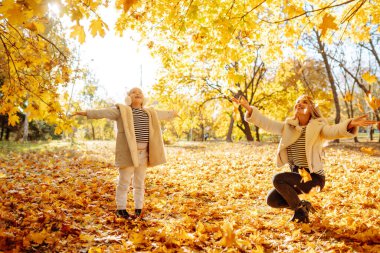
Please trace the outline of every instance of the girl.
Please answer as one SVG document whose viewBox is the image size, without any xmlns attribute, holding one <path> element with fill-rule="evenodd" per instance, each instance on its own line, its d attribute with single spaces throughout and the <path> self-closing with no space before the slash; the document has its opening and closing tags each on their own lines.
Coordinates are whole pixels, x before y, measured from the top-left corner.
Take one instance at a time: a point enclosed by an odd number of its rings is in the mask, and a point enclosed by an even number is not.
<svg viewBox="0 0 380 253">
<path fill-rule="evenodd" d="M 321 191 L 325 183 L 325 174 L 322 165 L 322 147 L 325 140 L 331 140 L 339 138 L 351 138 L 357 135 L 359 126 L 367 126 L 378 122 L 365 119 L 367 115 L 361 116 L 353 119 L 349 119 L 341 123 L 334 125 L 328 125 L 327 121 L 322 117 L 317 107 L 310 96 L 302 95 L 297 99 L 294 107 L 295 113 L 294 117 L 286 119 L 284 123 L 272 120 L 261 114 L 256 107 L 250 106 L 248 102 L 244 97 L 237 98 L 232 98 L 232 101 L 237 103 L 244 107 L 247 111 L 245 118 L 246 121 L 254 124 L 267 131 L 281 135 L 281 139 L 277 151 L 277 166 L 290 165 L 291 172 L 285 172 L 277 174 L 273 177 L 273 181 L 274 189 L 270 191 L 267 197 L 267 204 L 272 207 L 279 208 L 288 208 L 294 211 L 294 216 L 289 220 L 304 223 L 309 223 L 309 211 L 315 211 L 310 202 L 299 199 L 298 195 L 302 193 L 308 193 L 314 187 L 319 187 Z"/>
<path fill-rule="evenodd" d="M 97 119 L 106 118 L 116 121 L 118 130 L 116 141 L 115 164 L 118 168 L 119 172 L 119 179 L 116 191 L 116 202 L 117 208 L 116 215 L 123 218 L 130 219 L 130 215 L 126 210 L 128 189 L 133 175 L 133 192 L 135 208 L 135 217 L 141 217 L 144 199 L 144 192 L 145 188 L 144 183 L 146 172 L 146 168 L 156 166 L 165 163 L 166 161 L 159 120 L 168 120 L 177 116 L 177 112 L 173 111 L 157 111 L 152 108 L 144 108 L 146 102 L 142 90 L 138 88 L 132 88 L 128 93 L 124 104 L 117 104 L 116 107 L 96 110 L 90 110 L 77 112 L 72 115 L 87 116 L 88 119 Z"/>
</svg>

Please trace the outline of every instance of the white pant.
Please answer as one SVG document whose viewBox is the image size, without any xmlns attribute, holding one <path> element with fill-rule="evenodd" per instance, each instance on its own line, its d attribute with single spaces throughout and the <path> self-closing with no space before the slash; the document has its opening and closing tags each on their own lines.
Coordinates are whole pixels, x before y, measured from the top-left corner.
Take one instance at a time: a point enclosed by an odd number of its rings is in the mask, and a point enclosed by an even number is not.
<svg viewBox="0 0 380 253">
<path fill-rule="evenodd" d="M 126 209 L 127 199 L 128 192 L 132 176 L 133 174 L 133 192 L 135 207 L 135 209 L 142 209 L 144 200 L 145 184 L 144 184 L 148 159 L 148 153 L 146 149 L 144 150 L 138 150 L 139 166 L 137 167 L 123 167 L 119 168 L 119 177 L 118 184 L 116 190 L 116 204 L 118 210 Z"/>
</svg>

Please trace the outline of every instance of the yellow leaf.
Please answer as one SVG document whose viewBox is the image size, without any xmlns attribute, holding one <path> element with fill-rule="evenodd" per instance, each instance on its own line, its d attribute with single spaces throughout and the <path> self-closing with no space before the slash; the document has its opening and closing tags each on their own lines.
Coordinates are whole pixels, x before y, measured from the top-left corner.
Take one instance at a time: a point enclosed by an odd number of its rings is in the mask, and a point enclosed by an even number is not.
<svg viewBox="0 0 380 253">
<path fill-rule="evenodd" d="M 93 37 L 94 37 L 98 34 L 102 37 L 104 37 L 105 33 L 104 26 L 108 31 L 108 27 L 103 23 L 101 19 L 95 19 L 97 20 L 92 20 L 89 28 Z"/>
<path fill-rule="evenodd" d="M 233 116 L 234 121 L 236 122 L 240 120 L 240 114 L 238 108 L 239 107 L 234 107 Z"/>
<path fill-rule="evenodd" d="M 363 80 L 365 80 L 368 84 L 372 84 L 377 82 L 377 79 L 375 75 L 373 75 L 369 72 L 365 72 L 362 76 Z"/>
<path fill-rule="evenodd" d="M 70 37 L 72 38 L 79 37 L 77 38 L 80 43 L 83 44 L 85 40 L 86 35 L 85 34 L 83 26 L 79 25 L 75 25 L 71 27 L 72 31 L 70 34 Z"/>
<path fill-rule="evenodd" d="M 369 92 L 365 97 L 365 101 L 367 102 L 368 106 L 370 106 L 375 112 L 379 107 L 380 109 L 380 99 L 375 98 L 377 97 L 371 96 L 373 95 Z"/>
<path fill-rule="evenodd" d="M 233 226 L 230 222 L 226 221 L 223 225 L 222 229 L 223 231 L 223 237 L 220 242 L 221 245 L 227 247 L 231 247 L 235 245 L 236 245 L 236 236 Z"/>
<path fill-rule="evenodd" d="M 17 122 L 18 123 L 19 123 L 19 119 L 20 120 L 18 116 L 15 114 L 11 115 L 10 115 L 8 119 L 8 124 L 12 126 L 15 126 Z"/>
<path fill-rule="evenodd" d="M 42 230 L 44 231 L 33 233 L 35 232 L 31 232 L 29 235 L 29 238 L 33 241 L 38 244 L 40 244 L 47 238 L 48 234 L 46 231 L 47 230 Z"/>
<path fill-rule="evenodd" d="M 89 248 L 88 252 L 91 253 L 102 253 L 103 252 L 101 248 L 97 247 L 93 247 Z"/>
<path fill-rule="evenodd" d="M 123 0 L 123 8 L 124 12 L 127 12 L 131 6 L 137 2 L 137 0 Z"/>
<path fill-rule="evenodd" d="M 143 234 L 139 233 L 132 233 L 130 236 L 129 240 L 133 242 L 135 244 L 140 244 L 144 242 L 145 238 Z"/>
<path fill-rule="evenodd" d="M 34 24 L 36 28 L 38 33 L 42 33 L 41 34 L 45 32 L 45 27 L 42 23 L 38 22 L 34 22 Z"/>
<path fill-rule="evenodd" d="M 345 101 L 350 102 L 353 100 L 353 96 L 352 93 L 348 92 L 346 92 L 344 99 Z"/>
<path fill-rule="evenodd" d="M 337 24 L 335 22 L 335 17 L 327 13 L 323 16 L 323 19 L 321 24 L 320 24 L 318 28 L 322 30 L 321 35 L 322 38 L 326 33 L 328 29 L 335 30 L 339 29 L 338 28 Z"/>
<path fill-rule="evenodd" d="M 0 179 L 5 178 L 7 178 L 7 175 L 4 173 L 0 173 Z"/>
<path fill-rule="evenodd" d="M 373 155 L 376 154 L 376 150 L 374 148 L 370 147 L 366 148 L 368 147 L 362 147 L 361 146 L 360 151 L 369 155 Z"/>
<path fill-rule="evenodd" d="M 364 111 L 363 107 L 358 100 L 357 105 L 357 106 L 360 112 L 363 113 L 364 113 Z"/>
<path fill-rule="evenodd" d="M 81 234 L 80 233 L 79 238 L 81 241 L 89 242 L 94 240 L 94 236 L 85 234 Z"/>
<path fill-rule="evenodd" d="M 304 168 L 300 168 L 299 170 L 298 168 L 298 171 L 301 176 L 302 177 L 301 182 L 305 183 L 309 181 L 312 181 L 312 177 L 311 176 Z"/>
</svg>

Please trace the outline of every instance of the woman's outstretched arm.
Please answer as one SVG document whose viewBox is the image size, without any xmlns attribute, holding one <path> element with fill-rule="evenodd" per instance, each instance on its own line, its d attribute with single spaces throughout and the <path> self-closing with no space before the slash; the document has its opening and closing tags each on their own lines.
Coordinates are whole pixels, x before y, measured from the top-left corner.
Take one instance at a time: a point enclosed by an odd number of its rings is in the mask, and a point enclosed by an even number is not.
<svg viewBox="0 0 380 253">
<path fill-rule="evenodd" d="M 361 126 L 363 127 L 378 123 L 377 121 L 369 120 L 367 119 L 368 115 L 364 115 L 355 118 L 349 119 L 338 124 L 332 125 L 327 125 L 323 127 L 321 134 L 323 138 L 328 139 L 347 138 L 351 138 L 356 136 L 358 132 L 358 128 Z"/>
<path fill-rule="evenodd" d="M 280 122 L 269 118 L 262 114 L 256 107 L 249 105 L 248 101 L 242 96 L 238 99 L 235 98 L 231 98 L 232 101 L 240 105 L 245 108 L 247 112 L 245 116 L 245 120 L 265 130 L 266 131 L 277 134 L 281 134 L 284 127 L 284 122 Z"/>
</svg>

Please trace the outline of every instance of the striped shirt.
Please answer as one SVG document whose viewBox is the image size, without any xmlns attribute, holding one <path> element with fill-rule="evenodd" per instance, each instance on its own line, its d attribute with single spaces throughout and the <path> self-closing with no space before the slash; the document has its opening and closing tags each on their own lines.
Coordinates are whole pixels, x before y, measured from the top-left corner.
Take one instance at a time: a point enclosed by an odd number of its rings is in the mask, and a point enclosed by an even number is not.
<svg viewBox="0 0 380 253">
<path fill-rule="evenodd" d="M 149 141 L 149 117 L 147 113 L 142 109 L 138 108 L 132 108 L 134 124 L 134 128 L 135 132 L 136 140 L 137 143 L 148 143 Z"/>
<path fill-rule="evenodd" d="M 301 168 L 308 168 L 308 164 L 306 154 L 305 144 L 306 142 L 305 140 L 306 126 L 301 128 L 303 129 L 302 130 L 301 135 L 297 140 L 296 142 L 287 147 L 287 151 L 289 163 L 290 166 L 295 165 Z M 314 173 L 324 176 L 324 170 L 322 169 Z"/>
</svg>

